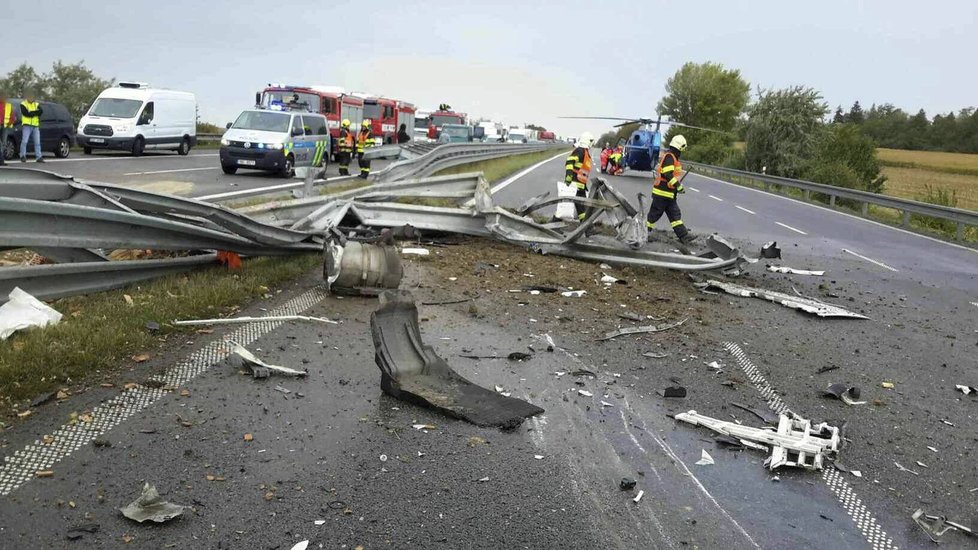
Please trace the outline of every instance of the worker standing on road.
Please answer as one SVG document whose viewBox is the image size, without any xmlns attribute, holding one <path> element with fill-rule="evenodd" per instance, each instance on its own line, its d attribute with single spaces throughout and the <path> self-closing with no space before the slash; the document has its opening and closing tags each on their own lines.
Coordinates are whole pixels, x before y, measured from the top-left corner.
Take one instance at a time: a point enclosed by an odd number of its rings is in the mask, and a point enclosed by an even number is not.
<svg viewBox="0 0 978 550">
<path fill-rule="evenodd" d="M 622 148 L 619 146 L 612 150 L 608 157 L 607 174 L 618 176 L 623 172 L 622 163 L 623 153 Z"/>
<path fill-rule="evenodd" d="M 592 164 L 590 152 L 590 147 L 593 141 L 591 134 L 585 132 L 581 136 L 577 143 L 577 147 L 572 152 L 567 159 L 565 166 L 565 174 L 564 185 L 575 185 L 577 189 L 576 196 L 581 197 L 587 197 L 587 185 Z M 586 209 L 580 205 L 575 205 L 578 219 L 583 221 Z"/>
<path fill-rule="evenodd" d="M 371 146 L 373 141 L 371 126 L 371 121 L 368 119 L 364 119 L 360 130 L 357 136 L 356 148 L 358 164 L 360 171 L 360 178 L 365 179 L 370 175 L 370 160 L 364 158 L 365 150 Z"/>
<path fill-rule="evenodd" d="M 350 120 L 344 118 L 341 123 L 341 128 L 339 134 L 339 139 L 337 155 L 337 160 L 339 167 L 339 174 L 342 176 L 349 176 L 349 165 L 353 154 L 355 138 L 353 133 L 350 128 Z"/>
<path fill-rule="evenodd" d="M 408 143 L 411 139 L 411 136 L 407 132 L 405 123 L 401 123 L 397 135 L 397 143 L 400 144 Z"/>
<path fill-rule="evenodd" d="M 7 140 L 8 132 L 12 132 L 16 118 L 16 112 L 4 93 L 0 90 L 0 166 L 5 165 L 7 149 Z"/>
<path fill-rule="evenodd" d="M 647 228 L 651 233 L 655 223 L 662 215 L 666 214 L 677 237 L 684 244 L 688 244 L 698 238 L 690 232 L 682 220 L 682 214 L 677 202 L 676 196 L 685 192 L 684 188 L 681 182 L 682 170 L 680 159 L 681 152 L 687 148 L 686 139 L 681 135 L 677 135 L 669 142 L 669 149 L 662 155 L 652 192 L 652 204 L 647 217 Z"/>
<path fill-rule="evenodd" d="M 22 138 L 19 151 L 20 162 L 26 162 L 26 150 L 28 139 L 33 138 L 35 158 L 37 162 L 42 163 L 44 162 L 41 151 L 40 134 L 39 128 L 40 122 L 40 116 L 44 113 L 40 105 L 35 99 L 35 94 L 29 91 L 21 105 Z"/>
</svg>

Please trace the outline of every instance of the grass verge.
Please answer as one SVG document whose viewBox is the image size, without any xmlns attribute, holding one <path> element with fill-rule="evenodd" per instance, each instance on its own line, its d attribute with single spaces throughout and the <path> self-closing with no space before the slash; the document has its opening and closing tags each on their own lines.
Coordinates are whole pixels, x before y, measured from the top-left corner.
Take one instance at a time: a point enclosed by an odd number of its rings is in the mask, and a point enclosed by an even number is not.
<svg viewBox="0 0 978 550">
<path fill-rule="evenodd" d="M 485 178 L 492 183 L 500 180 L 538 162 L 554 157 L 559 151 L 553 149 L 468 163 L 447 168 L 436 173 L 435 176 L 459 174 L 473 172 L 483 172 Z"/>
<path fill-rule="evenodd" d="M 58 300 L 50 304 L 65 316 L 58 325 L 18 332 L 0 344 L 0 407 L 8 409 L 27 399 L 132 365 L 134 355 L 151 353 L 163 347 L 169 338 L 180 337 L 177 333 L 193 331 L 194 327 L 173 327 L 165 323 L 182 318 L 218 317 L 236 311 L 242 304 L 269 293 L 269 288 L 292 280 L 308 272 L 322 260 L 316 253 L 298 256 L 246 259 L 241 270 L 230 271 L 218 266 L 184 274 L 169 276 L 135 287 Z M 156 333 L 146 330 L 148 321 L 158 322 L 162 327 Z"/>
</svg>

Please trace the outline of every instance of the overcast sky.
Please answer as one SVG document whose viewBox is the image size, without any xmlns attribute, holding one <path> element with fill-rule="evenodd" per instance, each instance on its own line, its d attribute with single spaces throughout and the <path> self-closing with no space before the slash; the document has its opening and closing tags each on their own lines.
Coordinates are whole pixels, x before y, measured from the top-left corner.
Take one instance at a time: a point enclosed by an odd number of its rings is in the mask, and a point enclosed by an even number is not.
<svg viewBox="0 0 978 550">
<path fill-rule="evenodd" d="M 908 110 L 926 109 L 929 115 L 978 104 L 978 78 L 974 58 L 978 50 L 977 1 L 953 0 L 931 3 L 899 0 L 798 2 L 777 0 L 575 2 L 402 0 L 257 2 L 216 0 L 44 1 L 33 5 L 1 0 L 7 39 L 0 53 L 0 74 L 24 62 L 47 72 L 54 60 L 83 61 L 100 76 L 149 82 L 154 86 L 196 92 L 203 120 L 222 124 L 253 103 L 255 92 L 269 82 L 339 85 L 411 101 L 426 109 L 445 101 L 459 110 L 511 124 L 534 122 L 566 135 L 606 130 L 602 123 L 558 120 L 563 115 L 649 116 L 664 93 L 664 83 L 685 61 L 714 61 L 739 70 L 755 89 L 803 84 L 820 90 L 830 106 L 889 102 Z"/>
</svg>

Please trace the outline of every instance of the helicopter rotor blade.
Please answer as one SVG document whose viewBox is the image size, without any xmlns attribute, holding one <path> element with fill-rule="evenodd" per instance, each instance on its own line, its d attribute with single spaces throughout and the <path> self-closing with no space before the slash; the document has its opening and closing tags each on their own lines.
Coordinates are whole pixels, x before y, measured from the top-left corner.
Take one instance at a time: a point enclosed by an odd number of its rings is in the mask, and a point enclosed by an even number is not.
<svg viewBox="0 0 978 550">
<path fill-rule="evenodd" d="M 619 117 L 601 117 L 579 116 L 563 116 L 557 118 L 564 119 L 575 119 L 598 120 L 604 120 L 627 121 L 633 121 L 637 120 L 633 118 Z"/>
<path fill-rule="evenodd" d="M 730 132 L 709 128 L 687 124 L 681 122 L 673 121 L 663 121 L 662 124 L 684 127 L 706 131 L 723 134 L 735 135 Z"/>
</svg>

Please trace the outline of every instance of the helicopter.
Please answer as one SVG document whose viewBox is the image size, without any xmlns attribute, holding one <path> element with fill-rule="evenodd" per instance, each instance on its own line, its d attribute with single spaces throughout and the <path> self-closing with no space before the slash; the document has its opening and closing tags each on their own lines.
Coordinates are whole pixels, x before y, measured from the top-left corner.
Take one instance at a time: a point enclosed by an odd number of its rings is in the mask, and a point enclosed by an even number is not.
<svg viewBox="0 0 978 550">
<path fill-rule="evenodd" d="M 654 171 L 658 165 L 659 155 L 662 145 L 663 133 L 660 128 L 664 125 L 684 127 L 720 133 L 726 133 L 721 131 L 688 124 L 672 120 L 662 120 L 662 115 L 656 114 L 657 118 L 589 117 L 559 117 L 565 119 L 613 120 L 621 122 L 613 127 L 618 128 L 637 123 L 643 125 L 632 133 L 624 145 L 623 163 L 626 168 L 637 171 Z"/>
</svg>

